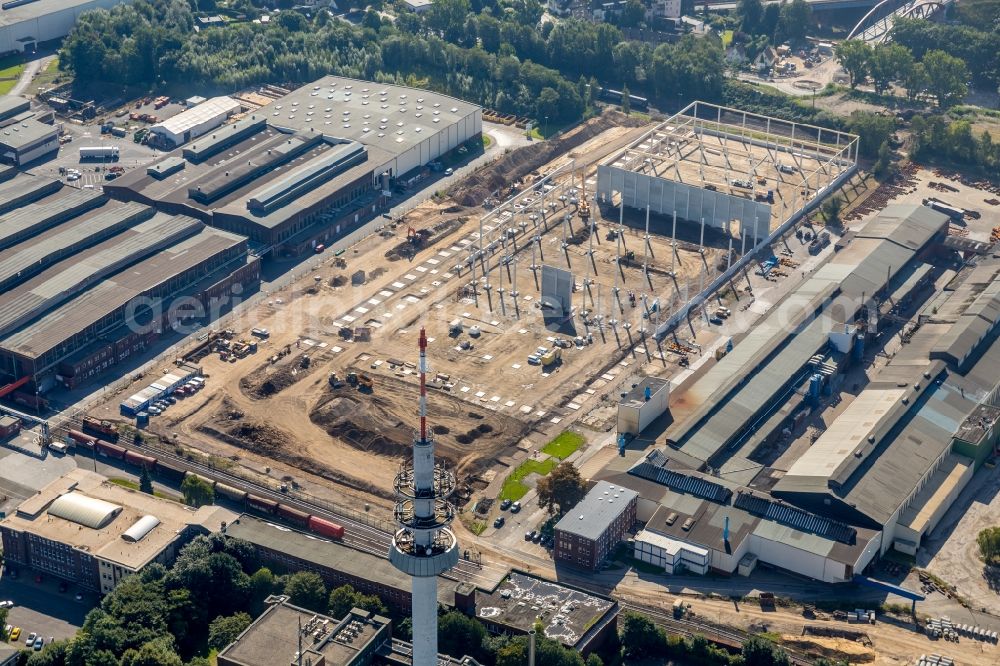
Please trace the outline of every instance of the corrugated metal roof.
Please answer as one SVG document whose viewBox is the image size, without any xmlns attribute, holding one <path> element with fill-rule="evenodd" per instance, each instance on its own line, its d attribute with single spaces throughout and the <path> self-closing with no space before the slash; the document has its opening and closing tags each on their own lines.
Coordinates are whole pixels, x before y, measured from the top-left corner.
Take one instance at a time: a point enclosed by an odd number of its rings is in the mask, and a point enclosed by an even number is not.
<svg viewBox="0 0 1000 666">
<path fill-rule="evenodd" d="M 93 529 L 101 529 L 123 510 L 121 506 L 76 492 L 70 492 L 57 497 L 48 508 L 49 515 L 65 519 Z"/>
<path fill-rule="evenodd" d="M 135 222 L 152 216 L 154 211 L 150 208 L 136 203 L 116 203 L 82 219 L 52 229 L 50 233 L 34 235 L 30 240 L 0 252 L 0 291 L 7 291 L 58 261 L 85 248 L 100 242 Z"/>
<path fill-rule="evenodd" d="M 58 196 L 24 206 L 0 216 L 0 248 L 5 248 L 20 242 L 30 235 L 36 234 L 61 222 L 76 216 L 107 201 L 107 197 L 102 193 L 92 190 L 78 190 L 70 188 Z"/>
<path fill-rule="evenodd" d="M 801 531 L 809 532 L 850 545 L 855 543 L 857 534 L 854 528 L 781 502 L 773 500 L 766 496 L 749 492 L 739 492 L 732 505 L 754 515 L 786 525 Z"/>
<path fill-rule="evenodd" d="M 62 186 L 61 181 L 48 178 L 34 176 L 20 172 L 11 179 L 0 183 L 0 214 L 6 212 L 59 190 Z"/>
</svg>

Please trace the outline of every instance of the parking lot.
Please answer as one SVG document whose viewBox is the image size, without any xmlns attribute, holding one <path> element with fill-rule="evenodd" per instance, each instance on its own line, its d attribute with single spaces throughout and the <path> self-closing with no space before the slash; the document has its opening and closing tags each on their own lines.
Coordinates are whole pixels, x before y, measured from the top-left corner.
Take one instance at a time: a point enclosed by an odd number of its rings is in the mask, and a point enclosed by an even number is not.
<svg viewBox="0 0 1000 666">
<path fill-rule="evenodd" d="M 18 642 L 22 647 L 30 632 L 36 632 L 48 644 L 50 637 L 59 640 L 72 637 L 83 623 L 86 613 L 98 603 L 97 596 L 91 593 L 83 594 L 72 585 L 68 585 L 65 592 L 59 592 L 59 581 L 51 576 L 44 576 L 41 583 L 36 582 L 33 572 L 25 571 L 13 574 L 5 569 L 0 579 L 0 600 L 15 602 L 8 614 L 7 624 L 21 628 L 21 633 Z"/>
</svg>

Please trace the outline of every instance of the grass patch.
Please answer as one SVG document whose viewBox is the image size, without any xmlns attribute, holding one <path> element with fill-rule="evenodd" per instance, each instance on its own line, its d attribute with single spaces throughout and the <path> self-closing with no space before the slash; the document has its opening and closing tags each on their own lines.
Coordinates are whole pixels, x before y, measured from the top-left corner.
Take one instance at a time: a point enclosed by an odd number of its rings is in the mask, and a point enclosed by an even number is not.
<svg viewBox="0 0 1000 666">
<path fill-rule="evenodd" d="M 579 449 L 585 443 L 585 439 L 581 434 L 566 430 L 541 449 L 543 453 L 561 460 L 565 459 Z"/>
<path fill-rule="evenodd" d="M 36 94 L 40 91 L 52 87 L 57 83 L 69 78 L 69 74 L 59 71 L 59 58 L 53 58 L 42 71 L 37 74 L 29 86 L 28 90 Z"/>
<path fill-rule="evenodd" d="M 493 141 L 487 134 L 482 134 L 482 141 L 483 149 L 485 150 L 489 148 Z"/>
<path fill-rule="evenodd" d="M 473 521 L 469 527 L 470 530 L 474 535 L 479 536 L 486 530 L 487 524 L 483 521 Z"/>
<path fill-rule="evenodd" d="M 109 478 L 110 483 L 126 488 L 133 490 L 139 491 L 139 483 L 128 479 L 120 478 Z M 153 495 L 158 498 L 178 502 L 180 502 L 180 498 L 154 489 Z"/>
<path fill-rule="evenodd" d="M 505 480 L 498 498 L 501 501 L 507 499 L 514 501 L 520 500 L 528 491 L 529 487 L 522 482 L 524 478 L 534 473 L 544 476 L 548 475 L 557 465 L 559 461 L 554 458 L 549 458 L 543 461 L 539 461 L 532 459 L 527 460 L 517 467 Z"/>
</svg>

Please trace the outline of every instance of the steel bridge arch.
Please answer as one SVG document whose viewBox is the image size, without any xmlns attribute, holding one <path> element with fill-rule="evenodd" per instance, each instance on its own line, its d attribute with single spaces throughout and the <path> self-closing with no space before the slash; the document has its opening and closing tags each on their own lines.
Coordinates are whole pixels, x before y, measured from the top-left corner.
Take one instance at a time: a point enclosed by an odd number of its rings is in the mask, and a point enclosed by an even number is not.
<svg viewBox="0 0 1000 666">
<path fill-rule="evenodd" d="M 873 45 L 885 43 L 889 39 L 894 20 L 899 17 L 929 19 L 952 4 L 953 0 L 881 0 L 861 19 L 848 35 L 847 39 L 860 39 Z"/>
</svg>

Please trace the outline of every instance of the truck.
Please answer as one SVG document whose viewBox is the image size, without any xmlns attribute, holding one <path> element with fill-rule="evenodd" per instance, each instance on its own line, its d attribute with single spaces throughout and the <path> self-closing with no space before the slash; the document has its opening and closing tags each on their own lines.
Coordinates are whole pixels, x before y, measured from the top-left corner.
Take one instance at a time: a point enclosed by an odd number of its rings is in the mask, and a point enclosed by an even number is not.
<svg viewBox="0 0 1000 666">
<path fill-rule="evenodd" d="M 119 146 L 87 146 L 79 148 L 80 161 L 91 159 L 106 159 L 117 160 L 119 157 Z"/>
<path fill-rule="evenodd" d="M 922 204 L 947 215 L 954 221 L 963 221 L 965 212 L 964 209 L 952 206 L 940 200 L 932 198 L 922 200 Z"/>
<path fill-rule="evenodd" d="M 685 609 L 683 599 L 679 597 L 675 599 L 675 600 L 672 606 L 673 616 L 678 619 L 682 617 Z"/>
<path fill-rule="evenodd" d="M 543 367 L 549 367 L 561 360 L 561 354 L 562 348 L 557 347 L 550 350 L 540 357 L 541 363 Z"/>
<path fill-rule="evenodd" d="M 120 138 L 124 138 L 127 134 L 127 130 L 123 127 L 112 127 L 109 132 L 114 136 Z"/>
</svg>

